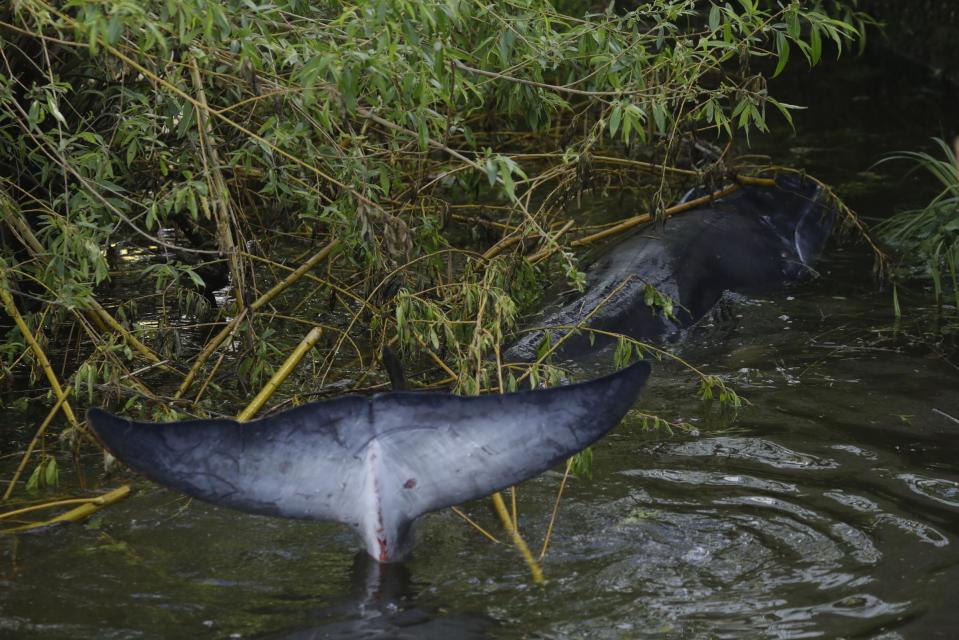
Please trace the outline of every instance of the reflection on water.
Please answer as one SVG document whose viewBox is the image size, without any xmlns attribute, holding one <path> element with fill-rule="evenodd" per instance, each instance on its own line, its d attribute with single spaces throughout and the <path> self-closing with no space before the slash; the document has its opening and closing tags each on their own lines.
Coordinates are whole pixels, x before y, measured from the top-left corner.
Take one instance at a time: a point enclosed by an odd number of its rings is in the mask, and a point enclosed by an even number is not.
<svg viewBox="0 0 959 640">
<path fill-rule="evenodd" d="M 890 321 L 889 299 L 872 288 L 869 257 L 855 249 L 836 250 L 822 266 L 823 279 L 766 299 L 732 300 L 732 315 L 690 333 L 682 356 L 735 384 L 752 403 L 735 422 L 703 420 L 686 372 L 665 362 L 658 366 L 642 408 L 695 421 L 696 435 L 643 432 L 639 420 L 630 420 L 596 448 L 595 480 L 570 482 L 545 567 L 549 585 L 533 588 L 523 565 L 508 546 L 490 544 L 448 511 L 425 517 L 411 561 L 382 571 L 366 562 L 349 531 L 336 525 L 254 518 L 184 500 L 141 481 L 136 495 L 84 525 L 0 540 L 0 636 L 59 638 L 361 638 L 366 637 L 808 638 L 812 637 L 949 638 L 959 626 L 954 589 L 959 580 L 959 473 L 955 461 L 959 411 L 959 371 L 921 348 L 876 340 L 876 331 Z M 853 113 L 818 110 L 800 138 L 787 132 L 770 142 L 861 197 L 854 205 L 884 214 L 898 187 L 864 171 L 883 152 L 912 143 L 851 128 L 872 126 L 881 111 L 931 100 L 929 93 L 908 93 L 897 79 L 891 92 L 868 65 L 864 80 L 845 67 L 811 77 Z M 520 487 L 521 528 L 531 542 L 542 540 L 559 480 L 552 472 Z M 850 99 L 866 85 L 878 83 L 874 96 L 901 95 L 898 107 Z M 499 530 L 484 501 L 467 506 L 470 513 L 493 531 Z"/>
<path fill-rule="evenodd" d="M 401 639 L 445 640 L 451 638 L 477 639 L 488 637 L 486 631 L 495 624 L 491 619 L 477 615 L 448 616 L 437 610 L 424 610 L 417 605 L 417 593 L 412 583 L 410 568 L 404 564 L 382 565 L 373 561 L 364 551 L 355 554 L 351 582 L 352 592 L 340 602 L 311 611 L 306 615 L 310 622 L 305 626 L 299 625 L 292 630 L 258 636 L 275 640 L 311 640 L 323 638 L 346 639 L 384 637 Z"/>
</svg>

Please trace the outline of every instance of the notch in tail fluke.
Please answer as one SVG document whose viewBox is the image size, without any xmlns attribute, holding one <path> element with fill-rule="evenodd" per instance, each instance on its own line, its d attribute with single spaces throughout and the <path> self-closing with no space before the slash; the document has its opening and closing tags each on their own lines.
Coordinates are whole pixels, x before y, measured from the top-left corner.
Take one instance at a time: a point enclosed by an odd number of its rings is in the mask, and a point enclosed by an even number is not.
<svg viewBox="0 0 959 640">
<path fill-rule="evenodd" d="M 635 402 L 650 373 L 649 363 L 638 362 L 613 374 L 590 381 L 555 388 L 466 397 L 437 393 L 390 392 L 367 397 L 349 396 L 308 404 L 246 424 L 228 420 L 198 420 L 164 423 L 136 423 L 93 408 L 88 413 L 89 425 L 108 449 L 128 466 L 161 484 L 200 499 L 246 512 L 293 518 L 337 521 L 350 525 L 363 540 L 367 551 L 382 563 L 401 559 L 411 546 L 410 526 L 419 515 L 487 495 L 536 475 L 592 444 L 615 426 Z"/>
</svg>

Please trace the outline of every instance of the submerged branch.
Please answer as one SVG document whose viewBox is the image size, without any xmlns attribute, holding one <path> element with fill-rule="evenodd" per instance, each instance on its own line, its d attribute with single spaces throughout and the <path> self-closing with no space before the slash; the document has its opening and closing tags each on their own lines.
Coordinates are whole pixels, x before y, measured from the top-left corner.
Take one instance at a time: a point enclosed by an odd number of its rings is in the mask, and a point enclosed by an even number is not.
<svg viewBox="0 0 959 640">
<path fill-rule="evenodd" d="M 0 520 L 29 512 L 74 504 L 80 504 L 80 506 L 47 520 L 1 530 L 0 533 L 15 533 L 47 527 L 63 523 L 74 523 L 84 520 L 102 509 L 112 505 L 127 497 L 131 491 L 129 485 L 124 485 L 97 497 L 61 500 L 20 509 L 0 515 Z"/>
</svg>

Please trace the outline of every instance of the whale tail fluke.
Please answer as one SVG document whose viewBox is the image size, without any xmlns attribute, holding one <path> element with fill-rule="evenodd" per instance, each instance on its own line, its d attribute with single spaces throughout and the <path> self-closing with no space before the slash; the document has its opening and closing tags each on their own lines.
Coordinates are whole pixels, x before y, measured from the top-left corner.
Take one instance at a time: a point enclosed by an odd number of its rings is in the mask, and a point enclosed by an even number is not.
<svg viewBox="0 0 959 640">
<path fill-rule="evenodd" d="M 409 549 L 409 526 L 419 515 L 486 495 L 536 475 L 592 444 L 616 425 L 635 402 L 650 373 L 649 363 L 639 362 L 608 376 L 587 382 L 547 389 L 469 397 L 435 393 L 391 392 L 368 397 L 350 396 L 309 404 L 245 424 L 229 420 L 196 420 L 166 423 L 143 423 L 122 419 L 95 408 L 88 412 L 89 425 L 110 451 L 130 467 L 157 482 L 202 500 L 248 512 L 294 518 L 340 521 L 353 527 L 364 540 L 367 551 L 380 562 L 398 559 Z"/>
</svg>

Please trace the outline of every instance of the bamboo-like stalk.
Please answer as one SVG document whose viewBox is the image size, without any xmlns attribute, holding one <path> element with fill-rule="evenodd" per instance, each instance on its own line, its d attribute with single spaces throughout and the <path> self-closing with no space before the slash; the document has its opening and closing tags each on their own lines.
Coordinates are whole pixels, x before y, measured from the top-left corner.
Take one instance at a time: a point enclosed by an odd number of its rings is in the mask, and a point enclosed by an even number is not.
<svg viewBox="0 0 959 640">
<path fill-rule="evenodd" d="M 620 157 L 590 154 L 588 158 L 590 162 L 610 164 L 625 166 L 658 176 L 665 174 L 670 174 L 685 177 L 699 177 L 701 173 L 694 170 L 680 168 L 661 164 L 646 162 Z M 531 153 L 512 153 L 508 156 L 515 161 L 526 160 L 564 160 L 564 154 L 559 152 L 547 152 Z"/>
<path fill-rule="evenodd" d="M 338 245 L 338 241 L 334 239 L 318 252 L 253 302 L 249 307 L 249 311 L 255 311 L 267 304 L 286 289 L 297 281 L 306 273 L 330 255 Z M 225 340 L 234 333 L 246 314 L 246 309 L 235 317 L 215 336 L 208 343 L 195 360 L 193 365 L 174 396 L 178 400 L 186 393 L 199 371 L 208 359 Z"/>
<path fill-rule="evenodd" d="M 211 110 L 208 105 L 205 91 L 196 57 L 190 56 L 190 73 L 197 95 L 198 104 L 194 107 L 198 118 L 196 122 L 201 146 L 203 166 L 213 203 L 213 216 L 217 226 L 217 239 L 220 251 L 227 256 L 237 300 L 242 300 L 245 286 L 242 268 L 230 224 L 231 219 L 229 192 L 222 174 L 221 166 L 208 116 Z"/>
<path fill-rule="evenodd" d="M 489 260 L 501 254 L 505 250 L 510 247 L 521 242 L 524 238 L 520 235 L 512 235 L 501 240 L 492 246 L 485 252 L 481 255 L 484 260 Z"/>
<path fill-rule="evenodd" d="M 570 219 L 558 230 L 551 235 L 546 245 L 536 252 L 527 258 L 531 263 L 536 264 L 556 251 L 557 241 L 563 235 L 573 226 L 574 220 Z"/>
<path fill-rule="evenodd" d="M 237 421 L 246 422 L 256 414 L 273 394 L 278 386 L 289 376 L 309 350 L 313 348 L 323 334 L 321 327 L 314 327 L 302 340 L 256 396 L 237 416 Z"/>
<path fill-rule="evenodd" d="M 226 352 L 220 354 L 220 356 L 214 365 L 201 386 L 193 400 L 193 405 L 197 407 L 203 394 L 213 380 L 216 374 L 226 357 Z"/>
<path fill-rule="evenodd" d="M 338 285 L 334 282 L 330 280 L 322 278 L 310 273 L 304 273 L 303 278 L 310 280 L 323 287 L 326 287 L 362 305 L 372 313 L 378 314 L 381 311 L 369 301 L 347 288 Z M 276 270 L 280 270 L 293 273 L 296 269 L 262 256 L 242 251 L 238 254 L 246 259 L 259 262 L 267 265 Z"/>
<path fill-rule="evenodd" d="M 62 500 L 36 505 L 4 514 L 0 514 L 0 518 L 7 518 L 29 512 L 73 504 L 81 505 L 55 517 L 41 522 L 32 523 L 21 526 L 0 530 L 0 533 L 15 533 L 62 523 L 71 523 L 80 521 L 92 515 L 98 511 L 119 501 L 128 496 L 130 492 L 130 485 L 123 485 L 98 497 Z"/>
<path fill-rule="evenodd" d="M 199 371 L 206 362 L 227 338 L 231 336 L 246 315 L 246 309 L 242 309 L 240 313 L 228 322 L 221 331 L 216 334 L 207 344 L 196 358 L 190 370 L 185 377 L 177 391 L 174 395 L 174 399 L 180 399 L 189 389 Z"/>
<path fill-rule="evenodd" d="M 492 497 L 493 504 L 498 515 L 504 527 L 510 535 L 514 544 L 520 552 L 531 573 L 534 583 L 539 584 L 544 584 L 545 580 L 541 567 L 517 529 L 513 527 L 511 517 L 501 493 L 497 492 Z"/>
<path fill-rule="evenodd" d="M 424 342 L 420 336 L 414 334 L 414 336 L 421 347 L 435 364 L 440 368 L 450 377 L 455 380 L 458 379 L 458 375 Z"/>
<path fill-rule="evenodd" d="M 0 520 L 8 519 L 34 512 L 58 507 L 82 504 L 86 504 L 96 500 L 99 498 L 70 498 L 55 501 L 31 505 L 0 514 Z"/>
<path fill-rule="evenodd" d="M 740 189 L 744 185 L 775 186 L 775 179 L 758 178 L 747 176 L 737 176 L 737 183 L 701 197 L 665 209 L 664 215 L 668 217 L 709 203 L 716 199 L 724 197 Z M 655 219 L 653 215 L 648 213 L 638 215 L 625 219 L 613 226 L 598 232 L 570 242 L 571 246 L 584 246 L 620 233 L 636 226 L 650 222 Z"/>
<path fill-rule="evenodd" d="M 80 424 L 68 401 L 56 375 L 53 370 L 49 360 L 19 312 L 9 291 L 5 271 L 0 271 L 0 298 L 8 315 L 12 318 L 21 332 L 38 361 L 58 400 L 62 405 L 63 411 L 74 428 L 80 430 Z"/>
<path fill-rule="evenodd" d="M 115 318 L 94 299 L 90 299 L 91 308 L 89 315 L 119 335 L 129 347 L 153 363 L 159 366 L 167 372 L 178 373 L 175 368 L 171 366 L 134 335 L 120 324 Z"/>
<path fill-rule="evenodd" d="M 37 443 L 43 435 L 57 413 L 72 391 L 72 386 L 65 389 L 63 395 L 50 410 L 33 437 L 16 470 L 8 485 L 2 498 L 3 501 L 8 500 L 14 488 L 29 460 Z"/>
<path fill-rule="evenodd" d="M 656 175 L 669 174 L 678 175 L 686 177 L 699 177 L 700 173 L 694 170 L 684 169 L 667 165 L 639 161 L 630 159 L 611 156 L 597 155 L 591 155 L 590 160 L 594 162 L 600 162 L 609 164 L 613 164 L 635 168 Z"/>
</svg>

